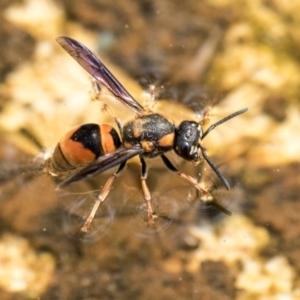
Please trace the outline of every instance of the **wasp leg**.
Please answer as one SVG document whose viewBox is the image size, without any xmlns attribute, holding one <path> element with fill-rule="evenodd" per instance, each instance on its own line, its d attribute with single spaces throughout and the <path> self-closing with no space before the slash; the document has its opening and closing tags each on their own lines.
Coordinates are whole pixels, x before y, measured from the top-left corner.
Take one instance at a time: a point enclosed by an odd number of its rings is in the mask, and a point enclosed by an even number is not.
<svg viewBox="0 0 300 300">
<path fill-rule="evenodd" d="M 211 200 L 212 197 L 210 193 L 202 188 L 201 187 L 198 183 L 196 179 L 182 172 L 176 168 L 173 164 L 166 156 L 162 154 L 161 157 L 163 161 L 167 168 L 173 172 L 177 173 L 180 177 L 188 182 L 192 185 L 199 191 L 200 191 L 201 195 L 207 198 L 206 201 Z"/>
<path fill-rule="evenodd" d="M 154 224 L 154 217 L 152 208 L 151 203 L 151 195 L 148 187 L 146 182 L 148 173 L 148 168 L 144 158 L 143 159 L 140 155 L 140 160 L 142 165 L 141 176 L 141 182 L 144 199 L 146 203 L 147 207 L 148 223 L 150 224 Z"/>
<path fill-rule="evenodd" d="M 120 119 L 116 117 L 112 110 L 111 110 L 107 104 L 103 102 L 102 105 L 102 109 L 106 111 L 115 121 L 119 129 L 120 133 L 121 135 L 122 133 L 122 125 Z"/>
<path fill-rule="evenodd" d="M 94 98 L 100 102 L 102 106 L 102 110 L 105 110 L 115 121 L 118 127 L 121 134 L 122 134 L 122 125 L 120 119 L 116 117 L 116 116 L 113 111 L 114 110 L 111 110 L 107 104 L 100 99 L 101 90 L 100 86 L 97 81 L 93 78 L 91 80 L 94 93 Z"/>
<path fill-rule="evenodd" d="M 82 227 L 81 228 L 81 232 L 87 232 L 91 224 L 100 205 L 106 198 L 110 190 L 115 179 L 120 175 L 121 171 L 125 168 L 126 164 L 127 161 L 125 161 L 120 164 L 118 169 L 117 170 L 107 181 L 104 186 L 95 203 L 89 216 Z"/>
</svg>

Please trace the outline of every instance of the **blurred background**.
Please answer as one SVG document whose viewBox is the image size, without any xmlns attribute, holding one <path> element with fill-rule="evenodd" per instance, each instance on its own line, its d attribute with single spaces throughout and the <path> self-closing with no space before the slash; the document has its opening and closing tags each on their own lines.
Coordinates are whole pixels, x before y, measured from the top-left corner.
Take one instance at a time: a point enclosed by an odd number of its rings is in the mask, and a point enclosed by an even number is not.
<svg viewBox="0 0 300 300">
<path fill-rule="evenodd" d="M 1 299 L 264 299 L 300 299 L 300 242 L 299 161 L 300 143 L 299 126 L 300 66 L 299 62 L 300 32 L 300 1 L 268 0 L 246 0 L 168 1 L 146 0 L 141 1 L 99 0 L 91 1 L 18 0 L 0 2 L 0 144 L 0 285 Z M 78 124 L 95 122 L 115 125 L 107 113 L 101 111 L 100 101 L 95 101 L 89 76 L 54 40 L 60 36 L 70 36 L 100 55 L 105 64 L 136 99 L 146 107 L 153 87 L 157 101 L 153 109 L 173 118 L 176 124 L 185 119 L 200 121 L 204 112 L 210 111 L 205 127 L 240 109 L 248 107 L 249 111 L 218 127 L 205 138 L 204 145 L 209 156 L 231 184 L 231 190 L 227 192 L 206 163 L 195 166 L 172 153 L 167 155 L 179 169 L 200 180 L 201 185 L 211 190 L 216 205 L 204 203 L 193 188 L 165 168 L 160 159 L 150 160 L 148 182 L 157 219 L 154 227 L 147 226 L 144 201 L 140 187 L 140 168 L 137 159 L 133 159 L 115 183 L 107 199 L 100 208 L 88 234 L 81 236 L 79 230 L 112 170 L 91 180 L 76 183 L 61 191 L 54 191 L 61 178 L 52 176 L 45 171 L 45 162 L 64 132 Z M 107 102 L 122 122 L 133 118 L 134 114 L 113 101 Z M 217 203 L 232 213 L 229 217 L 218 210 Z"/>
</svg>

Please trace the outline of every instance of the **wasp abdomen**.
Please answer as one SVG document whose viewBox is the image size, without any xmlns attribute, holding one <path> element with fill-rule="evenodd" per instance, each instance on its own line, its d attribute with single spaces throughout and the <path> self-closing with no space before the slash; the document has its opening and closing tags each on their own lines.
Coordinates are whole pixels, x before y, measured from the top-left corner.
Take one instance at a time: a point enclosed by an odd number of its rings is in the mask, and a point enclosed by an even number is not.
<svg viewBox="0 0 300 300">
<path fill-rule="evenodd" d="M 100 125 L 91 123 L 77 126 L 69 130 L 60 140 L 55 149 L 50 162 L 50 167 L 53 172 L 57 171 L 59 172 L 66 171 L 85 166 L 104 154 L 113 152 L 120 147 L 121 143 L 119 136 L 115 129 L 112 126 L 105 124 Z"/>
</svg>

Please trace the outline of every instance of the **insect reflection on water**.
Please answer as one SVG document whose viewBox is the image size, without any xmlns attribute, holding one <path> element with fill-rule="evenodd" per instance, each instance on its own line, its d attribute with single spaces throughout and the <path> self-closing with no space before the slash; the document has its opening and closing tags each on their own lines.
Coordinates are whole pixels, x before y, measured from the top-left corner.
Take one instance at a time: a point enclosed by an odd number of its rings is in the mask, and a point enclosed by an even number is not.
<svg viewBox="0 0 300 300">
<path fill-rule="evenodd" d="M 56 178 L 50 176 L 42 171 L 43 166 L 40 161 L 27 156 L 23 160 L 23 168 L 16 162 L 13 172 L 8 172 L 9 168 L 6 169 L 6 180 L 1 180 L 1 219 L 15 230 L 27 233 L 34 231 L 39 232 L 45 227 L 46 232 L 56 233 L 61 235 L 60 231 L 70 237 L 76 239 L 80 237 L 83 242 L 93 243 L 105 237 L 110 236 L 116 241 L 121 238 L 130 235 L 155 243 L 159 240 L 169 241 L 181 236 L 187 225 L 194 224 L 204 220 L 210 209 L 196 197 L 191 189 L 178 178 L 171 181 L 168 178 L 168 171 L 163 168 L 159 169 L 153 168 L 149 178 L 149 185 L 154 189 L 153 196 L 153 208 L 156 214 L 155 227 L 147 226 L 147 209 L 141 198 L 138 182 L 135 175 L 139 168 L 134 164 L 129 164 L 127 169 L 128 175 L 124 176 L 122 181 L 117 181 L 111 192 L 109 201 L 105 201 L 97 213 L 88 233 L 80 235 L 80 229 L 90 211 L 99 190 L 94 190 L 102 185 L 110 174 L 102 174 L 94 179 L 78 183 L 65 190 L 54 193 Z M 217 199 L 230 210 L 232 203 L 236 202 L 236 195 L 230 194 L 230 199 L 227 191 L 219 187 L 213 192 L 222 192 Z M 211 183 L 210 174 L 204 177 Z M 158 174 L 162 180 L 156 180 Z M 217 212 L 212 206 L 213 212 Z M 207 222 L 212 219 L 206 218 Z M 194 196 L 189 196 L 190 192 Z M 228 202 L 224 197 L 228 197 Z"/>
<path fill-rule="evenodd" d="M 111 191 L 108 201 L 104 201 L 100 208 L 97 212 L 88 232 L 83 234 L 79 230 L 90 211 L 99 190 L 92 190 L 96 187 L 102 185 L 110 174 L 102 174 L 96 178 L 88 181 L 89 186 L 82 186 L 83 182 L 70 186 L 67 191 L 62 190 L 58 192 L 60 196 L 60 202 L 68 204 L 66 208 L 68 213 L 64 219 L 64 230 L 74 237 L 80 237 L 82 241 L 89 243 L 94 242 L 106 236 L 110 236 L 117 240 L 130 234 L 139 238 L 147 240 L 147 242 L 156 242 L 161 239 L 165 241 L 173 240 L 181 236 L 184 231 L 192 224 L 199 224 L 216 220 L 222 216 L 219 210 L 212 205 L 202 202 L 196 194 L 194 190 L 177 178 L 171 181 L 168 177 L 168 170 L 151 168 L 151 173 L 149 177 L 149 185 L 154 189 L 152 206 L 155 213 L 155 222 L 154 226 L 149 226 L 147 222 L 147 206 L 142 202 L 138 182 L 135 177 L 136 172 L 138 172 L 138 166 L 129 164 L 126 171 L 128 176 L 122 176 L 123 180 L 117 181 L 114 187 Z M 238 194 L 236 188 L 229 192 L 219 185 L 211 188 L 212 195 L 223 205 L 230 210 L 237 201 Z M 215 183 L 217 179 L 210 171 L 203 178 L 202 183 Z M 156 180 L 159 174 L 161 180 Z M 86 193 L 81 192 L 86 189 Z"/>
<path fill-rule="evenodd" d="M 81 232 L 87 232 L 96 214 L 99 207 L 103 203 L 110 191 L 115 180 L 124 169 L 128 160 L 135 156 L 139 156 L 141 165 L 141 186 L 147 210 L 147 221 L 149 225 L 154 225 L 157 215 L 152 205 L 153 200 L 147 183 L 148 167 L 145 158 L 153 158 L 159 156 L 166 167 L 198 190 L 202 200 L 214 202 L 214 200 L 210 192 L 201 186 L 196 179 L 180 171 L 165 154 L 171 150 L 185 160 L 198 163 L 205 160 L 227 189 L 231 189 L 229 183 L 209 158 L 203 145 L 203 140 L 208 133 L 221 124 L 247 111 L 246 108 L 233 113 L 213 124 L 204 132 L 201 126 L 201 122 L 187 120 L 183 121 L 176 127 L 171 117 L 146 109 L 136 101 L 106 67 L 98 57 L 82 44 L 68 37 L 61 37 L 56 40 L 81 66 L 97 80 L 100 87 L 106 89 L 114 95 L 117 100 L 136 114 L 135 118 L 122 125 L 120 121 L 107 106 L 103 106 L 110 115 L 118 126 L 120 137 L 114 128 L 105 124 L 86 124 L 75 127 L 66 133 L 56 146 L 53 156 L 48 163 L 49 171 L 53 174 L 73 169 L 79 167 L 83 168 L 60 183 L 58 188 L 63 188 L 74 182 L 90 178 L 116 166 L 119 168 L 108 178 L 95 203 L 90 214 L 81 228 Z"/>
</svg>

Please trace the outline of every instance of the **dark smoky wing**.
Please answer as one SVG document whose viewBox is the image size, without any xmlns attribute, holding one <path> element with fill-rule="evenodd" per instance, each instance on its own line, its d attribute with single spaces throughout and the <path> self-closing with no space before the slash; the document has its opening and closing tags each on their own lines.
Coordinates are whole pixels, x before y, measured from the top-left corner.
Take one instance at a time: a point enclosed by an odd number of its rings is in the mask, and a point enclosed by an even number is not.
<svg viewBox="0 0 300 300">
<path fill-rule="evenodd" d="M 134 148 L 126 149 L 122 148 L 114 152 L 100 157 L 95 161 L 89 165 L 85 167 L 59 184 L 57 188 L 58 189 L 62 188 L 74 182 L 90 178 L 120 164 L 125 161 L 135 156 L 143 153 L 145 151 L 139 147 L 132 147 Z"/>
<path fill-rule="evenodd" d="M 98 82 L 104 86 L 117 98 L 125 105 L 130 109 L 136 113 L 141 114 L 144 109 L 127 91 L 121 84 L 112 74 L 101 61 L 100 58 L 93 53 L 86 47 L 77 41 L 68 37 L 58 37 L 57 41 L 83 68 L 95 78 Z"/>
</svg>

